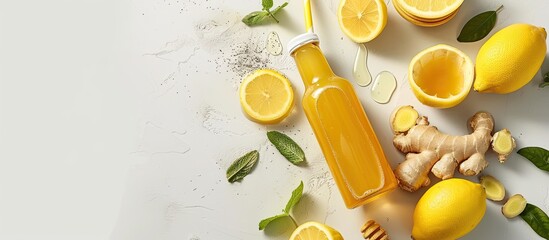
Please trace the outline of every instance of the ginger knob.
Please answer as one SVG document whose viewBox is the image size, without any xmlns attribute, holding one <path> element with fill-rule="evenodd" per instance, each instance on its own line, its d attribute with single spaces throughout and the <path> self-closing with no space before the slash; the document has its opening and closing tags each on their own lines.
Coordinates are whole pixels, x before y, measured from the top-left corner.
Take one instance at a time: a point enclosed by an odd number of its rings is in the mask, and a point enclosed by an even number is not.
<svg viewBox="0 0 549 240">
<path fill-rule="evenodd" d="M 385 230 L 377 223 L 373 220 L 369 220 L 362 226 L 361 231 L 364 238 L 364 239 L 371 240 L 389 240 L 389 238 Z"/>
</svg>

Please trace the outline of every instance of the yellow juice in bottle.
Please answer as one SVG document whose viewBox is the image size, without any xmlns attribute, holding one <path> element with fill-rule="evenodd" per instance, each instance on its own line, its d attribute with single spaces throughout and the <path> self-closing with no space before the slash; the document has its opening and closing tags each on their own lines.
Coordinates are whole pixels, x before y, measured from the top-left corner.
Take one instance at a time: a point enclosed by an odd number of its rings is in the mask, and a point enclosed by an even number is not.
<svg viewBox="0 0 549 240">
<path fill-rule="evenodd" d="M 345 203 L 348 208 L 353 208 L 371 201 L 381 194 L 396 188 L 397 182 L 380 145 L 352 85 L 346 80 L 334 74 L 318 45 L 318 37 L 312 33 L 306 33 L 295 38 L 289 43 L 290 52 L 296 63 L 306 89 L 302 101 L 304 111 L 319 143 L 331 172 Z"/>
</svg>

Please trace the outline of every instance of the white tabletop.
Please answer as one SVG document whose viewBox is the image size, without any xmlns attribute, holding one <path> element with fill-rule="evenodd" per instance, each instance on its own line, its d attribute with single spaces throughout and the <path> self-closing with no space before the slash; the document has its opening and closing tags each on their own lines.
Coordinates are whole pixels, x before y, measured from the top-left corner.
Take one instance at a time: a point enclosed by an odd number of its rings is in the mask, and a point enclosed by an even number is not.
<svg viewBox="0 0 549 240">
<path fill-rule="evenodd" d="M 368 219 L 375 219 L 387 230 L 392 239 L 410 239 L 413 207 L 425 189 L 414 193 L 396 190 L 384 198 L 352 210 L 346 209 L 336 188 L 299 103 L 304 89 L 293 61 L 286 52 L 281 56 L 271 56 L 264 51 L 266 35 L 275 30 L 284 44 L 303 31 L 302 2 L 294 0 L 279 15 L 281 23 L 248 28 L 239 20 L 248 13 L 261 8 L 261 1 L 143 0 L 85 0 L 75 1 L 53 0 L 0 1 L 0 239 L 112 239 L 145 240 L 168 239 L 287 239 L 293 228 L 290 221 L 281 221 L 264 231 L 258 231 L 258 221 L 281 212 L 293 189 L 303 180 L 305 196 L 292 212 L 298 223 L 319 221 L 338 229 L 346 239 L 361 239 L 359 228 Z M 475 14 L 505 5 L 493 32 L 513 23 L 523 22 L 549 28 L 547 0 L 516 1 L 466 0 L 457 16 L 445 25 L 433 28 L 416 27 L 397 15 L 392 3 L 388 3 L 388 23 L 383 33 L 367 45 L 370 50 L 369 66 L 374 76 L 385 70 L 395 73 L 399 86 L 389 104 L 378 104 L 370 98 L 370 87 L 359 87 L 352 79 L 352 64 L 358 47 L 341 32 L 336 19 L 337 0 L 312 1 L 315 29 L 321 39 L 321 46 L 336 73 L 352 81 L 393 168 L 404 158 L 393 146 L 388 122 L 389 114 L 398 105 L 411 104 L 443 131 L 453 134 L 467 134 L 466 120 L 477 111 L 486 110 L 493 114 L 497 129 L 507 128 L 515 135 L 518 147 L 537 146 L 548 148 L 549 124 L 549 88 L 540 89 L 541 73 L 520 91 L 505 95 L 480 94 L 473 92 L 458 107 L 442 110 L 423 106 L 415 99 L 406 81 L 409 60 L 420 50 L 443 42 L 461 49 L 473 59 L 484 40 L 474 43 L 458 43 L 455 39 L 464 23 Z M 297 103 L 291 116 L 279 125 L 263 126 L 247 120 L 241 112 L 237 92 L 238 85 L 244 75 L 259 67 L 271 67 L 286 74 L 294 86 Z M 503 165 L 498 163 L 495 154 L 488 153 L 490 164 L 484 172 L 500 179 L 508 189 L 508 194 L 521 193 L 530 202 L 549 212 L 549 175 L 515 153 Z M 522 219 L 507 220 L 500 214 L 500 205 L 489 201 L 486 214 L 478 227 L 463 239 L 540 239 Z M 266 139 L 267 130 L 279 130 L 289 135 L 303 147 L 309 164 L 299 167 L 287 162 Z M 260 151 L 258 167 L 240 183 L 228 184 L 224 170 L 239 156 L 255 148 Z M 541 72 L 549 71 L 547 60 Z"/>
</svg>

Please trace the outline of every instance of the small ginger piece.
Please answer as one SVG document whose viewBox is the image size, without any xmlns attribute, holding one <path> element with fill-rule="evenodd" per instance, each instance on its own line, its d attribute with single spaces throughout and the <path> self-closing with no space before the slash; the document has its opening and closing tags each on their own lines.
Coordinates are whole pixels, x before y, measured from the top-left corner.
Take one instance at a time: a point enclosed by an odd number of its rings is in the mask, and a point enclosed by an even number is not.
<svg viewBox="0 0 549 240">
<path fill-rule="evenodd" d="M 499 131 L 494 134 L 491 140 L 492 144 L 492 148 L 495 152 L 499 154 L 498 157 L 500 163 L 504 163 L 508 155 L 510 155 L 516 147 L 515 140 L 508 129 L 504 129 Z"/>
<path fill-rule="evenodd" d="M 411 128 L 416 125 L 417 119 L 418 121 L 419 116 L 418 112 L 412 106 L 408 105 L 406 106 L 402 106 L 394 110 L 390 118 L 391 128 L 394 133 L 402 133 L 407 132 Z"/>
<path fill-rule="evenodd" d="M 482 171 L 488 164 L 484 156 L 490 145 L 491 133 L 493 129 L 494 123 L 492 116 L 486 112 L 478 112 L 470 119 L 469 123 L 473 131 L 470 135 L 454 136 L 440 132 L 435 126 L 430 126 L 427 117 L 423 116 L 418 118 L 414 126 L 404 133 L 395 133 L 393 144 L 398 150 L 406 154 L 405 161 L 398 165 L 395 171 L 395 176 L 399 181 L 399 185 L 402 189 L 413 192 L 423 186 L 429 185 L 430 181 L 428 175 L 430 170 L 437 177 L 443 179 L 453 178 L 455 170 L 459 166 L 460 173 L 469 176 L 476 175 Z"/>
<path fill-rule="evenodd" d="M 503 185 L 500 181 L 493 177 L 489 175 L 484 175 L 479 178 L 480 182 L 480 184 L 484 187 L 486 194 L 486 198 L 491 200 L 494 201 L 500 201 L 504 199 L 505 195 L 505 189 Z"/>
<path fill-rule="evenodd" d="M 514 194 L 516 195 L 511 196 L 507 201 L 502 207 L 502 212 L 505 217 L 509 218 L 513 218 L 521 214 L 524 210 L 527 204 L 526 200 L 523 196 L 519 194 Z"/>
<path fill-rule="evenodd" d="M 386 232 L 378 223 L 373 220 L 369 220 L 362 226 L 361 231 L 364 238 L 364 239 L 371 240 L 389 240 L 389 238 Z"/>
</svg>

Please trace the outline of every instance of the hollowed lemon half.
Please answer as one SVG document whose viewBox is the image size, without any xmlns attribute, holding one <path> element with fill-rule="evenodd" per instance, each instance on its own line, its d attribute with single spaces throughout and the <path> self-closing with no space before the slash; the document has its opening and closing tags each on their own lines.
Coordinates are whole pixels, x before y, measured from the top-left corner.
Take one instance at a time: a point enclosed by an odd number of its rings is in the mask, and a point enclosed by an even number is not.
<svg viewBox="0 0 549 240">
<path fill-rule="evenodd" d="M 440 108 L 447 108 L 455 106 L 464 100 L 468 94 L 474 81 L 474 65 L 468 56 L 461 51 L 453 47 L 444 44 L 440 44 L 435 46 L 428 48 L 417 54 L 410 62 L 408 77 L 412 91 L 420 102 L 428 106 Z"/>
</svg>

